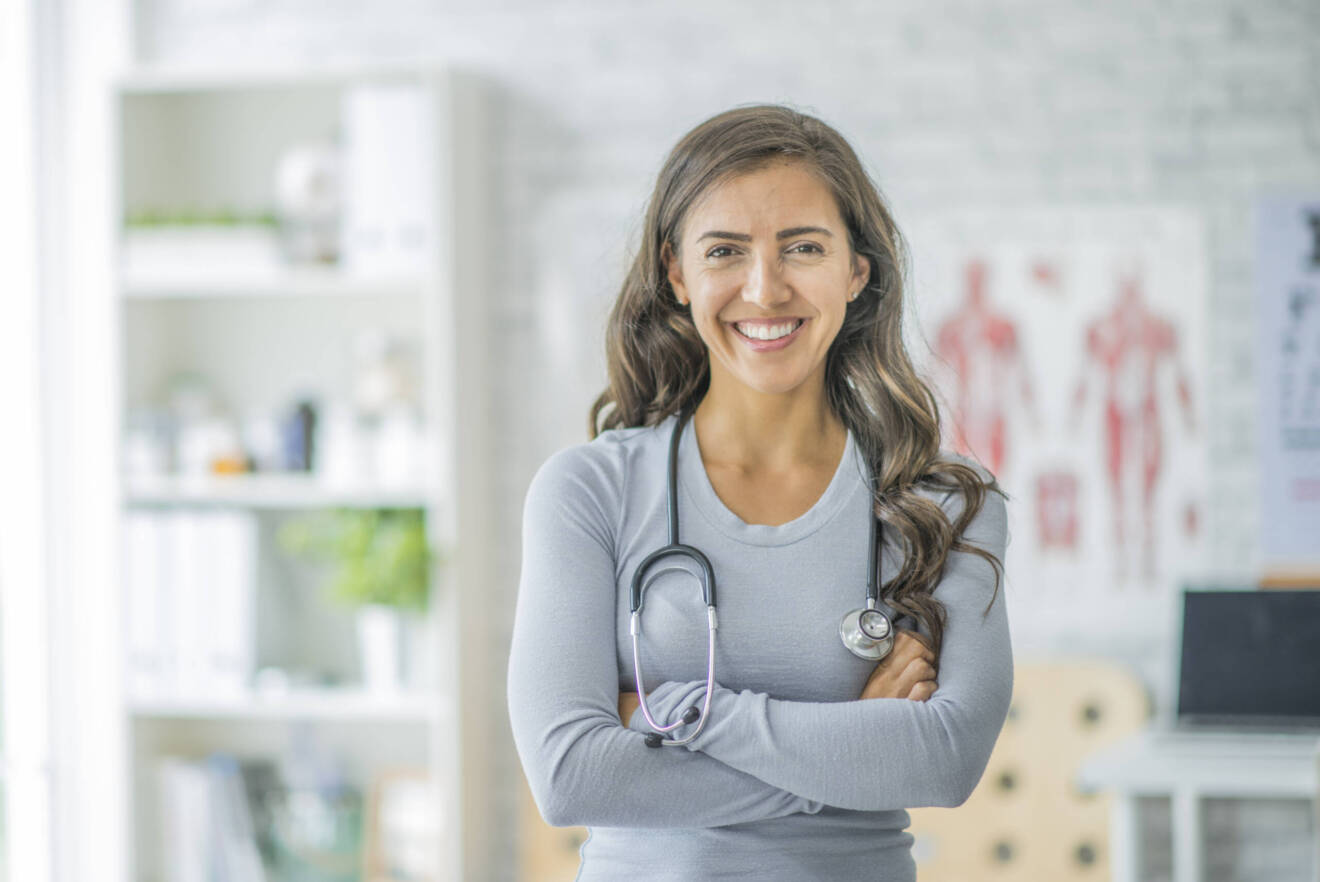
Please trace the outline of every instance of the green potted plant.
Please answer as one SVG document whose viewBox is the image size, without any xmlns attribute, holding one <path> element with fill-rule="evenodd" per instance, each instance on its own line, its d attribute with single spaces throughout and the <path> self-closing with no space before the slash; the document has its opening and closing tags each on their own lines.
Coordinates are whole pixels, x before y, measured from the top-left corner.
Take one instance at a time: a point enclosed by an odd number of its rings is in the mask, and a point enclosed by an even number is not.
<svg viewBox="0 0 1320 882">
<path fill-rule="evenodd" d="M 370 691 L 392 691 L 401 687 L 400 656 L 404 615 L 416 618 L 428 608 L 431 565 L 439 561 L 426 536 L 424 513 L 419 509 L 337 509 L 292 519 L 282 526 L 278 536 L 281 547 L 290 555 L 335 565 L 328 589 L 335 600 L 355 609 L 364 686 Z"/>
</svg>

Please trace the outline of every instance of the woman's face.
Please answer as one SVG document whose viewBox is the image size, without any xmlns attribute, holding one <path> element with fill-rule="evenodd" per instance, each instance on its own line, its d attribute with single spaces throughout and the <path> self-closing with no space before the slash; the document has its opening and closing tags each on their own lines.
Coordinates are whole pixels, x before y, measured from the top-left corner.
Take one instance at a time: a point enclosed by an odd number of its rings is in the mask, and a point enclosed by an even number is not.
<svg viewBox="0 0 1320 882">
<path fill-rule="evenodd" d="M 865 285 L 869 272 L 868 259 L 853 255 L 846 228 L 830 189 L 801 163 L 777 162 L 716 185 L 692 205 L 683 224 L 677 260 L 667 248 L 664 255 L 669 279 L 678 300 L 689 304 L 694 323 L 710 354 L 712 388 L 730 378 L 769 395 L 790 392 L 818 375 L 823 389 L 825 356 L 841 326 L 849 300 Z"/>
</svg>

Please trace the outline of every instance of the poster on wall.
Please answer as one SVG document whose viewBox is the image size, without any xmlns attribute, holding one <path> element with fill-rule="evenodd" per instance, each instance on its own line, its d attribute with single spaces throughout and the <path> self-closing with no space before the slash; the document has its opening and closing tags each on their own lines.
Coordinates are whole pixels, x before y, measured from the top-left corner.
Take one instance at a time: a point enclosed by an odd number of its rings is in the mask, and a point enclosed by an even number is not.
<svg viewBox="0 0 1320 882">
<path fill-rule="evenodd" d="M 1256 265 L 1258 332 L 1259 443 L 1262 487 L 1259 535 L 1263 568 L 1274 573 L 1320 575 L 1320 198 L 1272 198 L 1257 204 Z"/>
<path fill-rule="evenodd" d="M 906 228 L 913 268 L 907 337 L 914 362 L 937 390 L 945 436 L 942 443 L 990 468 L 1010 496 L 1010 543 L 1007 556 L 1010 613 L 1016 639 L 1069 640 L 1116 633 L 1165 639 L 1174 598 L 1184 584 L 1207 573 L 1205 530 L 1207 494 L 1206 373 L 1207 301 L 1203 228 L 1198 216 L 1176 208 L 1077 207 L 966 211 L 922 219 Z"/>
</svg>

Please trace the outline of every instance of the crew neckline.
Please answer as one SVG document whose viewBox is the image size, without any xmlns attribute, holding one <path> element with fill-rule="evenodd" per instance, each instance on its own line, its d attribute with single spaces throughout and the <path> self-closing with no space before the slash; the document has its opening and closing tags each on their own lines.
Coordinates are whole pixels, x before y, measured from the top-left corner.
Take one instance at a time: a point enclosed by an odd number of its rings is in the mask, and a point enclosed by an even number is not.
<svg viewBox="0 0 1320 882">
<path fill-rule="evenodd" d="M 853 433 L 848 430 L 844 451 L 829 484 L 818 500 L 805 512 L 793 520 L 778 525 L 749 524 L 727 507 L 715 491 L 702 461 L 693 418 L 689 418 L 682 429 L 679 445 L 678 460 L 679 482 L 691 502 L 706 521 L 730 538 L 748 544 L 764 546 L 780 546 L 801 540 L 816 531 L 835 516 L 854 494 L 865 486 L 865 470 L 859 456 Z M 672 415 L 662 424 L 663 452 L 667 463 L 669 441 L 677 415 Z"/>
</svg>

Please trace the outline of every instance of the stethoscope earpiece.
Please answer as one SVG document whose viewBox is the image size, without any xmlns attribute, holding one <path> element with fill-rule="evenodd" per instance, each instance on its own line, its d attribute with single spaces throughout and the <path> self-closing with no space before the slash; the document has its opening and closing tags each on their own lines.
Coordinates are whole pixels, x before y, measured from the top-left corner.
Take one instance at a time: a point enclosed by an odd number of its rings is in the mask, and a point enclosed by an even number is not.
<svg viewBox="0 0 1320 882">
<path fill-rule="evenodd" d="M 701 716 L 700 710 L 695 706 L 689 706 L 684 712 L 681 720 L 683 724 L 689 725 L 696 722 Z M 659 732 L 650 732 L 645 737 L 645 742 L 647 747 L 654 748 L 658 748 L 662 746 L 664 742 L 663 735 Z"/>
</svg>

